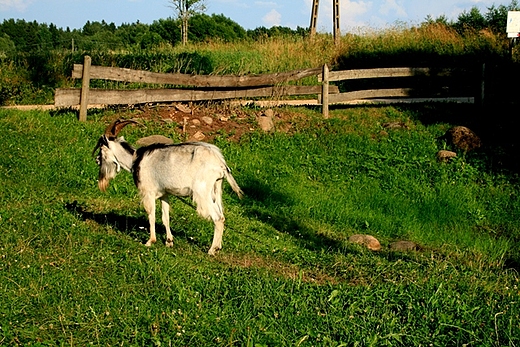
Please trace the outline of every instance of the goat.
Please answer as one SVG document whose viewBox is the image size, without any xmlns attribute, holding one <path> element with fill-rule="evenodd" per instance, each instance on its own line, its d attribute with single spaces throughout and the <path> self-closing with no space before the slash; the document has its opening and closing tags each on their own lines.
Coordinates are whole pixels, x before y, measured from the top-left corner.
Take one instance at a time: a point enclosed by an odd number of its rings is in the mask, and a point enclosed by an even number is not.
<svg viewBox="0 0 520 347">
<path fill-rule="evenodd" d="M 160 198 L 162 210 L 162 221 L 166 230 L 166 246 L 170 247 L 174 244 L 169 224 L 169 196 L 185 197 L 190 196 L 195 203 L 198 214 L 205 219 L 211 219 L 214 223 L 214 234 L 212 244 L 208 253 L 214 256 L 222 247 L 222 239 L 224 227 L 224 216 L 222 202 L 222 180 L 226 179 L 235 193 L 241 198 L 243 193 L 233 177 L 219 148 L 211 144 L 202 142 L 190 142 L 177 144 L 155 143 L 136 149 L 129 144 L 123 137 L 117 137 L 122 128 L 129 124 L 138 123 L 133 120 L 116 120 L 106 128 L 105 132 L 100 138 L 92 154 L 99 150 L 96 160 L 99 167 L 98 187 L 102 192 L 106 191 L 110 181 L 119 173 L 121 168 L 133 174 L 134 182 L 138 189 L 144 209 L 148 213 L 150 237 L 145 246 L 150 246 L 156 242 L 155 223 L 155 201 Z"/>
</svg>

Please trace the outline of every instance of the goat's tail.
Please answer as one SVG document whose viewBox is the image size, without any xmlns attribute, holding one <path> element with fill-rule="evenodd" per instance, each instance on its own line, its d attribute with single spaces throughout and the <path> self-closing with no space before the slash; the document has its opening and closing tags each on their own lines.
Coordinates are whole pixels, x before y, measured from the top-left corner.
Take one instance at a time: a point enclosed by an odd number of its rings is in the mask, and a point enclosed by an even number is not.
<svg viewBox="0 0 520 347">
<path fill-rule="evenodd" d="M 228 167 L 226 167 L 225 173 L 225 177 L 226 179 L 230 185 L 233 191 L 237 194 L 239 198 L 242 198 L 244 193 L 238 185 L 231 173 L 231 169 Z"/>
</svg>

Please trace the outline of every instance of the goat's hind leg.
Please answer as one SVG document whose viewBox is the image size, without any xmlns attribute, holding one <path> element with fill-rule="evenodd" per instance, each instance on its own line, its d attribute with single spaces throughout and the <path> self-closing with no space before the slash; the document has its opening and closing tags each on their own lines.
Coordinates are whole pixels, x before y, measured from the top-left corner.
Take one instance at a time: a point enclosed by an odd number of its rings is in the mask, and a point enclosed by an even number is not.
<svg viewBox="0 0 520 347">
<path fill-rule="evenodd" d="M 225 219 L 223 211 L 222 198 L 222 180 L 217 180 L 214 185 L 213 190 L 211 196 L 211 203 L 207 207 L 210 212 L 210 217 L 214 223 L 214 234 L 212 244 L 207 254 L 214 256 L 218 251 L 222 249 L 222 240 L 224 229 L 224 223 Z"/>
<path fill-rule="evenodd" d="M 219 220 L 214 220 L 213 219 L 215 228 L 214 229 L 214 234 L 212 244 L 208 252 L 208 254 L 214 256 L 218 251 L 222 249 L 222 240 L 224 228 L 224 223 L 225 219 L 223 215 Z"/>
<path fill-rule="evenodd" d="M 144 208 L 148 215 L 149 225 L 150 237 L 148 241 L 144 244 L 148 247 L 152 246 L 156 241 L 155 222 L 155 198 L 152 196 L 147 195 L 142 198 L 142 203 Z"/>
<path fill-rule="evenodd" d="M 162 219 L 163 224 L 166 230 L 166 240 L 165 244 L 168 248 L 173 246 L 173 235 L 172 235 L 169 223 L 170 223 L 169 216 L 169 208 L 170 210 L 169 200 L 167 196 L 163 197 L 161 197 Z"/>
</svg>

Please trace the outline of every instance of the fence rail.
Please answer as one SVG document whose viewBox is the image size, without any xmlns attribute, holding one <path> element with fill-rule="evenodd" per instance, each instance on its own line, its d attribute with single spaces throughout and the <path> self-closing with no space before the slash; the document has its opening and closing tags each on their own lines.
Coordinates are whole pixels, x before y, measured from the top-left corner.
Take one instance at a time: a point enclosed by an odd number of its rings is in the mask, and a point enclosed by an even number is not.
<svg viewBox="0 0 520 347">
<path fill-rule="evenodd" d="M 264 98 L 279 99 L 286 96 L 318 95 L 318 102 L 322 107 L 324 117 L 328 117 L 329 105 L 333 104 L 375 100 L 381 103 L 381 98 L 391 98 L 396 102 L 403 101 L 402 98 L 414 98 L 421 101 L 431 101 L 456 100 L 460 102 L 473 102 L 484 99 L 484 84 L 482 76 L 468 69 L 438 68 L 382 68 L 336 71 L 329 71 L 328 66 L 287 72 L 261 75 L 238 76 L 226 75 L 222 76 L 210 75 L 167 74 L 113 67 L 91 66 L 91 57 L 85 56 L 84 64 L 75 64 L 72 73 L 73 78 L 82 79 L 82 88 L 74 88 L 56 89 L 55 106 L 60 107 L 80 106 L 80 120 L 85 120 L 88 104 L 112 105 L 117 104 L 139 104 L 155 102 L 195 101 L 252 98 Z M 392 78 L 417 77 L 431 79 L 439 77 L 455 79 L 460 78 L 461 69 L 464 76 L 469 76 L 468 80 L 475 80 L 475 76 L 481 78 L 479 88 L 471 88 L 472 95 L 457 98 L 435 95 L 420 95 L 425 91 L 418 91 L 414 88 L 374 88 L 358 87 L 359 89 L 340 93 L 338 86 L 329 84 L 333 82 L 341 82 L 347 86 L 357 80 L 372 80 L 376 81 Z M 175 86 L 183 86 L 183 88 L 131 89 L 120 90 L 90 89 L 90 79 L 101 79 L 132 83 L 142 83 Z M 317 75 L 319 84 L 314 86 L 302 86 L 290 85 L 286 83 Z"/>
<path fill-rule="evenodd" d="M 389 100 L 381 100 L 381 98 L 393 98 L 389 101 L 396 102 L 403 102 L 402 98 L 407 98 L 407 102 L 414 102 L 414 100 L 422 102 L 429 101 L 452 101 L 468 103 L 483 102 L 485 89 L 484 76 L 484 71 L 485 67 L 483 65 L 481 73 L 476 72 L 475 69 L 451 68 L 419 68 L 413 67 L 381 68 L 335 71 L 329 71 L 328 66 L 324 65 L 322 73 L 318 78 L 322 85 L 321 101 L 323 117 L 327 118 L 329 113 L 329 105 L 341 103 L 358 102 L 360 100 L 380 102 Z M 406 78 L 404 77 L 426 78 L 431 81 L 434 78 L 448 78 L 447 84 L 453 84 L 455 78 L 463 78 L 467 79 L 470 85 L 469 90 L 465 90 L 465 95 L 449 95 L 449 91 L 441 96 L 436 93 L 425 93 L 420 91 L 415 88 L 389 88 L 363 89 L 331 94 L 328 90 L 330 82 L 336 82 L 354 80 L 364 80 L 375 79 L 382 80 L 392 78 Z M 477 86 L 474 81 L 479 81 Z"/>
</svg>

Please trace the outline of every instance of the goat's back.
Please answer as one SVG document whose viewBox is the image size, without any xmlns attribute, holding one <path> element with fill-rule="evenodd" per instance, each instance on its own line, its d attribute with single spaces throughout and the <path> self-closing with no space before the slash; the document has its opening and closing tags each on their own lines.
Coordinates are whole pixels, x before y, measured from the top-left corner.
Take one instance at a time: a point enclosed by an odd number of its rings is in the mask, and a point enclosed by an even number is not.
<svg viewBox="0 0 520 347">
<path fill-rule="evenodd" d="M 229 170 L 221 152 L 216 146 L 201 142 L 192 142 L 192 143 L 170 144 L 154 144 L 140 148 L 136 152 L 133 167 L 133 172 L 135 184 L 141 190 L 157 191 L 158 196 L 167 193 L 182 196 L 191 195 L 194 189 L 203 186 L 212 186 L 216 180 L 224 178 Z"/>
</svg>

